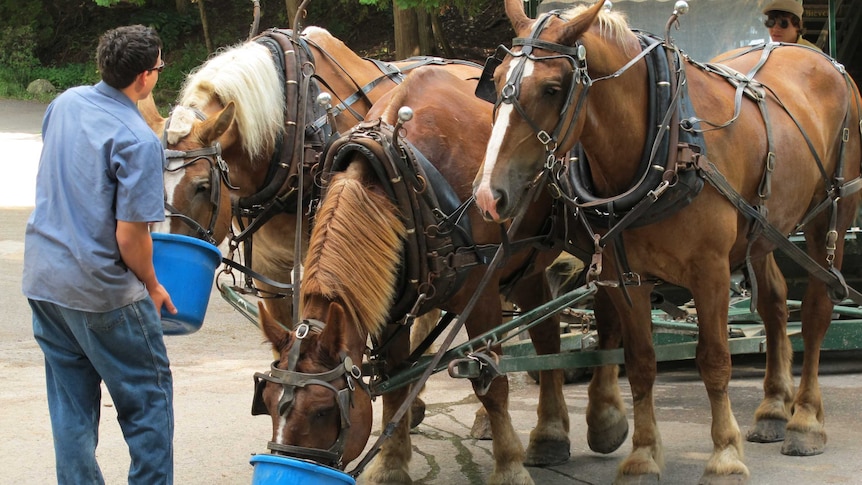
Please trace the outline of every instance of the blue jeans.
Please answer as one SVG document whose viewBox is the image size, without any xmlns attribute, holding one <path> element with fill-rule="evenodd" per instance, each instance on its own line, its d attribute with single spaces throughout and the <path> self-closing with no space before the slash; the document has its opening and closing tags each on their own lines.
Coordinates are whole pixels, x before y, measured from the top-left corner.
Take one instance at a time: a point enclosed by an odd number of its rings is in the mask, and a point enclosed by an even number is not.
<svg viewBox="0 0 862 485">
<path fill-rule="evenodd" d="M 55 450 L 58 484 L 105 484 L 95 456 L 100 415 L 101 381 L 105 382 L 117 412 L 117 417 L 131 456 L 128 483 L 146 485 L 173 483 L 173 442 L 174 426 L 172 378 L 159 316 L 151 299 L 147 298 L 108 313 L 96 313 L 73 310 L 49 302 L 28 300 L 32 309 L 34 335 L 45 356 L 47 393 Z"/>
</svg>

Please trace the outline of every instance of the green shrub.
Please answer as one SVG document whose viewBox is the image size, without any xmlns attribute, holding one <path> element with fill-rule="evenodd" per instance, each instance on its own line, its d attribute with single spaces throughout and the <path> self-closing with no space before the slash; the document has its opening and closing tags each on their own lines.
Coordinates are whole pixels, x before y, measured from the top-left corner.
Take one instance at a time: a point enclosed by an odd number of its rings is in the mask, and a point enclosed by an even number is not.
<svg viewBox="0 0 862 485">
<path fill-rule="evenodd" d="M 35 34 L 30 26 L 7 26 L 0 29 L 0 64 L 4 80 L 9 83 L 26 85 L 31 79 L 31 71 L 38 66 L 39 62 L 34 53 L 36 47 Z"/>
<path fill-rule="evenodd" d="M 33 70 L 33 77 L 31 80 L 40 78 L 49 80 L 55 87 L 60 92 L 74 86 L 94 84 L 99 81 L 100 78 L 94 62 L 90 63 L 80 63 L 68 64 L 61 67 L 38 67 Z"/>
<path fill-rule="evenodd" d="M 166 68 L 161 74 L 153 94 L 156 104 L 161 107 L 174 104 L 185 80 L 190 72 L 205 62 L 207 55 L 206 47 L 201 44 L 189 44 L 176 51 L 166 53 Z"/>
</svg>

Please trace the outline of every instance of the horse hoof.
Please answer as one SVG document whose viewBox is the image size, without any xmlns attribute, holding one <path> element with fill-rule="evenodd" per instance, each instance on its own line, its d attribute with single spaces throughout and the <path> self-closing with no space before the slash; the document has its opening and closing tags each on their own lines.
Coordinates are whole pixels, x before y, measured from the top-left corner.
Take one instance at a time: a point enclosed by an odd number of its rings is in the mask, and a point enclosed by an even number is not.
<svg viewBox="0 0 862 485">
<path fill-rule="evenodd" d="M 492 434 L 489 419 L 486 412 L 477 412 L 470 433 L 470 438 L 481 440 L 492 440 Z"/>
<path fill-rule="evenodd" d="M 588 428 L 587 436 L 588 444 L 591 450 L 598 453 L 607 454 L 614 452 L 624 443 L 627 437 L 629 429 L 628 421 L 623 413 L 616 412 L 612 423 L 608 426 L 598 429 L 593 426 Z"/>
<path fill-rule="evenodd" d="M 538 467 L 544 467 L 558 465 L 568 461 L 570 457 L 570 442 L 567 440 L 541 440 L 543 441 L 530 442 L 525 454 L 524 465 Z"/>
<path fill-rule="evenodd" d="M 749 476 L 742 474 L 718 475 L 708 475 L 704 474 L 699 480 L 698 485 L 738 485 L 747 484 L 749 481 Z"/>
<path fill-rule="evenodd" d="M 763 443 L 770 443 L 783 441 L 785 438 L 785 430 L 787 425 L 787 421 L 782 419 L 775 419 L 767 418 L 756 421 L 754 428 L 748 431 L 746 438 L 748 442 Z"/>
<path fill-rule="evenodd" d="M 614 485 L 658 485 L 660 482 L 660 476 L 657 474 L 646 474 L 642 475 L 618 475 L 614 481 Z"/>
<path fill-rule="evenodd" d="M 413 402 L 411 406 L 411 415 L 410 428 L 413 429 L 417 427 L 424 419 L 426 410 L 426 406 L 424 402 L 421 398 L 417 397 Z"/>
<path fill-rule="evenodd" d="M 790 456 L 812 456 L 822 454 L 824 451 L 826 443 L 826 436 L 824 432 L 820 431 L 809 431 L 808 433 L 788 429 L 784 441 L 781 451 L 782 454 Z"/>
</svg>

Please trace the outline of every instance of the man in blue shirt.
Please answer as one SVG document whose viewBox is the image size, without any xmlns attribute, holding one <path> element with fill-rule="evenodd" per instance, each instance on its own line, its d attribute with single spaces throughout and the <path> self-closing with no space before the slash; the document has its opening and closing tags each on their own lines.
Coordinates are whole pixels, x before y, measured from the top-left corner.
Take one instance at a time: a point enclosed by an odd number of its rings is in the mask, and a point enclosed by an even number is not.
<svg viewBox="0 0 862 485">
<path fill-rule="evenodd" d="M 140 115 L 135 103 L 150 94 L 164 66 L 159 36 L 152 29 L 138 25 L 109 30 L 100 39 L 96 57 L 102 80 L 96 85 L 69 89 L 54 100 L 46 111 L 42 127 L 43 145 L 36 183 L 36 205 L 26 227 L 23 291 L 32 309 L 34 335 L 44 353 L 49 407 L 53 433 L 58 483 L 104 484 L 96 458 L 102 380 L 111 395 L 130 454 L 129 484 L 155 485 L 173 483 L 173 385 L 158 311 L 164 306 L 171 313 L 177 312 L 165 288 L 158 282 L 153 266 L 149 223 L 163 220 L 163 176 L 164 156 L 160 141 Z"/>
</svg>

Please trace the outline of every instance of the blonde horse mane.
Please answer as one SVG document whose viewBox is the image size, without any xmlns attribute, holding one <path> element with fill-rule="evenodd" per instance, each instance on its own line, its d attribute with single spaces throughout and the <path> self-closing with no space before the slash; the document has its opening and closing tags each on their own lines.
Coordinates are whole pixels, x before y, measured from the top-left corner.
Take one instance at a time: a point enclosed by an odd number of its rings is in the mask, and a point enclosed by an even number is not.
<svg viewBox="0 0 862 485">
<path fill-rule="evenodd" d="M 602 37 L 614 41 L 618 44 L 622 45 L 626 45 L 626 39 L 632 34 L 626 17 L 624 13 L 620 11 L 615 11 L 602 8 L 599 13 L 596 20 L 599 27 L 599 32 Z M 567 21 L 573 19 L 586 10 L 591 6 L 585 5 L 580 5 L 566 10 L 561 13 L 561 18 Z"/>
<path fill-rule="evenodd" d="M 396 281 L 403 241 L 406 230 L 395 208 L 385 196 L 366 190 L 363 181 L 352 177 L 349 172 L 338 174 L 332 181 L 317 215 L 304 265 L 304 272 L 301 290 L 304 303 L 309 294 L 319 294 L 329 299 L 340 301 L 358 324 L 371 335 L 377 335 L 383 328 L 396 291 Z"/>
<path fill-rule="evenodd" d="M 214 101 L 224 105 L 233 101 L 236 107 L 235 121 L 244 150 L 251 160 L 267 159 L 275 149 L 277 138 L 283 131 L 285 102 L 282 88 L 270 50 L 256 42 L 246 42 L 226 49 L 210 59 L 190 74 L 184 84 L 179 99 L 179 106 L 201 110 Z"/>
</svg>

